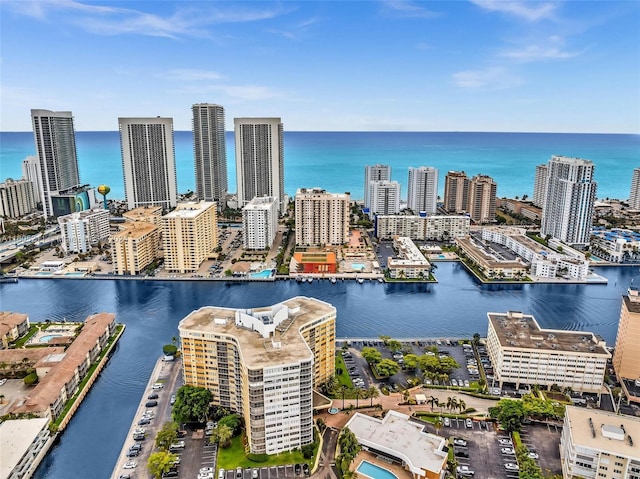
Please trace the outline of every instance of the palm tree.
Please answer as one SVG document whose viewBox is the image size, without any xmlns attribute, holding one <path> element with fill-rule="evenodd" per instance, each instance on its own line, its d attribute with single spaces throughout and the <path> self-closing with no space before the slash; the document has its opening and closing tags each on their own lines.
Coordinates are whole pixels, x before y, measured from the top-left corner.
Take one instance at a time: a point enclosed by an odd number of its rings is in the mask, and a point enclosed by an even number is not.
<svg viewBox="0 0 640 479">
<path fill-rule="evenodd" d="M 443 422 L 441 417 L 436 417 L 434 421 L 434 425 L 436 429 L 437 434 L 439 434 L 440 429 L 443 427 Z"/>
<path fill-rule="evenodd" d="M 434 405 L 436 405 L 438 403 L 438 399 L 436 397 L 432 396 L 431 395 L 427 401 L 426 401 L 431 407 L 431 411 L 433 411 Z"/>
<path fill-rule="evenodd" d="M 373 404 L 373 399 L 377 399 L 379 397 L 380 393 L 378 388 L 374 386 L 370 386 L 367 390 L 367 394 L 371 401 L 370 405 L 372 408 Z"/>
<path fill-rule="evenodd" d="M 466 402 L 462 399 L 461 398 L 458 402 L 457 406 L 460 412 L 461 413 L 466 410 Z"/>
<path fill-rule="evenodd" d="M 359 388 L 355 388 L 354 390 L 356 402 L 356 406 L 354 407 L 358 408 L 358 402 L 360 398 L 364 398 L 365 394 L 365 392 L 364 390 Z"/>
<path fill-rule="evenodd" d="M 345 394 L 346 392 L 349 388 L 349 386 L 342 384 L 340 387 L 341 392 L 342 396 L 342 408 L 344 411 L 344 406 Z"/>
</svg>

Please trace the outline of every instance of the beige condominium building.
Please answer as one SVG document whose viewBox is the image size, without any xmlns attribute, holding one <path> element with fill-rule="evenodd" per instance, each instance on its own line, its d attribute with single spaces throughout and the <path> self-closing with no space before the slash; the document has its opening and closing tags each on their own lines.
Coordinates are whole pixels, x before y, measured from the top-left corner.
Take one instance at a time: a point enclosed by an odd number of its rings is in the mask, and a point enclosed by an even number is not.
<svg viewBox="0 0 640 479">
<path fill-rule="evenodd" d="M 633 401 L 640 402 L 640 294 L 637 288 L 630 288 L 627 295 L 623 296 L 613 362 L 614 369 L 621 383 L 626 396 Z"/>
<path fill-rule="evenodd" d="M 135 275 L 141 272 L 158 258 L 159 254 L 159 241 L 160 231 L 157 225 L 146 222 L 125 222 L 123 230 L 111 236 L 110 240 L 113 265 L 113 270 L 115 274 L 120 275 L 128 274 Z"/>
<path fill-rule="evenodd" d="M 499 384 L 512 383 L 518 387 L 524 384 L 550 387 L 555 384 L 561 388 L 569 387 L 576 391 L 597 393 L 602 391 L 607 360 L 610 356 L 604 340 L 588 332 L 542 329 L 533 316 L 513 311 L 503 313 L 488 312 L 487 350 L 495 371 L 495 379 Z"/>
<path fill-rule="evenodd" d="M 217 233 L 217 223 L 216 202 L 186 202 L 179 203 L 175 209 L 163 217 L 162 241 L 164 249 L 164 259 L 165 269 L 170 272 L 185 273 L 197 271 L 200 265 L 217 246 L 218 242 Z"/>
<path fill-rule="evenodd" d="M 29 318 L 27 314 L 12 312 L 6 312 L 0 311 L 0 349 L 7 349 L 11 343 L 15 341 L 29 330 Z"/>
<path fill-rule="evenodd" d="M 560 447 L 560 454 L 564 479 L 640 479 L 640 418 L 632 416 L 620 415 L 606 411 L 569 406 L 565 410 L 565 415 Z"/>
<path fill-rule="evenodd" d="M 162 211 L 162 206 L 141 206 L 128 211 L 123 213 L 122 215 L 126 222 L 138 222 L 138 221 L 150 223 L 160 226 L 161 225 Z"/>
<path fill-rule="evenodd" d="M 316 188 L 308 189 L 304 188 L 297 190 L 295 198 L 295 233 L 296 245 L 306 246 L 342 245 L 349 241 L 350 204 L 350 193 L 341 194 L 329 193 L 322 189 Z"/>
<path fill-rule="evenodd" d="M 250 452 L 272 454 L 301 447 L 313 441 L 313 389 L 325 382 L 334 374 L 336 308 L 315 298 L 296 297 L 271 306 L 245 309 L 234 309 L 218 307 L 204 307 L 192 312 L 180 322 L 179 327 L 183 359 L 184 384 L 208 388 L 213 394 L 213 403 L 237 412 L 244 417 Z"/>
</svg>

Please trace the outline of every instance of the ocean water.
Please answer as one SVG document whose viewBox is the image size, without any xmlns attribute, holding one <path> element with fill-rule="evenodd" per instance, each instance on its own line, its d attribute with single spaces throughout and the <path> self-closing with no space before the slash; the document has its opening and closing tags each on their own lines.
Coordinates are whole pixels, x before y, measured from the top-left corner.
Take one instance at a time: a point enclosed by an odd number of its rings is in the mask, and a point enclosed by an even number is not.
<svg viewBox="0 0 640 479">
<path fill-rule="evenodd" d="M 300 187 L 319 187 L 331 192 L 350 192 L 355 200 L 363 198 L 364 166 L 378 163 L 392 165 L 392 178 L 402 185 L 401 197 L 406 198 L 408 167 L 433 166 L 439 169 L 439 193 L 443 194 L 445 173 L 450 170 L 464 170 L 468 175 L 486 174 L 494 178 L 498 185 L 497 192 L 499 197 L 532 196 L 535 166 L 547 162 L 553 154 L 585 158 L 595 162 L 599 198 L 628 198 L 633 168 L 640 167 L 640 135 L 515 133 L 408 132 L 285 132 L 285 191 L 292 197 Z M 76 132 L 81 182 L 93 185 L 108 184 L 111 188 L 110 198 L 124 198 L 119 139 L 119 132 Z M 32 132 L 1 132 L 0 137 L 0 179 L 21 177 L 21 162 L 26 156 L 35 154 Z M 176 131 L 175 139 L 178 188 L 181 193 L 194 188 L 193 151 L 191 131 Z M 233 131 L 226 136 L 229 191 L 235 192 L 235 158 Z"/>
</svg>

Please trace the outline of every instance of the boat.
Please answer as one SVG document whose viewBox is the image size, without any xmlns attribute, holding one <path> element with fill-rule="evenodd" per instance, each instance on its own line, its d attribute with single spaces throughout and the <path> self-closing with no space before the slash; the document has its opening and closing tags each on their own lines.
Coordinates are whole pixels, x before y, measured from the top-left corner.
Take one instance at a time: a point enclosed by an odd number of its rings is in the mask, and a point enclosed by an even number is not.
<svg viewBox="0 0 640 479">
<path fill-rule="evenodd" d="M 297 282 L 301 282 L 305 280 L 304 279 L 302 276 L 297 276 L 296 279 Z"/>
<path fill-rule="evenodd" d="M 309 283 L 312 283 L 313 282 L 313 278 L 311 277 L 309 277 L 308 280 Z"/>
<path fill-rule="evenodd" d="M 332 277 L 330 280 L 332 284 L 336 284 L 337 281 L 335 277 Z"/>
<path fill-rule="evenodd" d="M 378 278 L 378 282 L 380 283 L 384 283 L 384 282 L 383 278 Z"/>
<path fill-rule="evenodd" d="M 364 283 L 364 279 L 362 278 L 357 278 L 357 282 L 360 284 L 363 284 Z"/>
</svg>

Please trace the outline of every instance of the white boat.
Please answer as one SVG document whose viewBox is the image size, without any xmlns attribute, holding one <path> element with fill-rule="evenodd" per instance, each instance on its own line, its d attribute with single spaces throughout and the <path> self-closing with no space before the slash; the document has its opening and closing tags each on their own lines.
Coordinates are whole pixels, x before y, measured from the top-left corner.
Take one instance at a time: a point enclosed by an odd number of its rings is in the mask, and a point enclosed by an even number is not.
<svg viewBox="0 0 640 479">
<path fill-rule="evenodd" d="M 363 284 L 364 283 L 364 279 L 362 278 L 357 278 L 357 282 L 360 284 Z"/>
<path fill-rule="evenodd" d="M 384 282 L 383 278 L 378 278 L 378 282 L 380 283 L 384 283 Z"/>
<path fill-rule="evenodd" d="M 337 281 L 335 277 L 332 277 L 331 280 L 330 280 L 332 284 L 335 284 Z"/>
<path fill-rule="evenodd" d="M 311 283 L 313 282 L 313 278 L 311 276 L 309 279 L 308 277 L 308 282 Z"/>
</svg>

